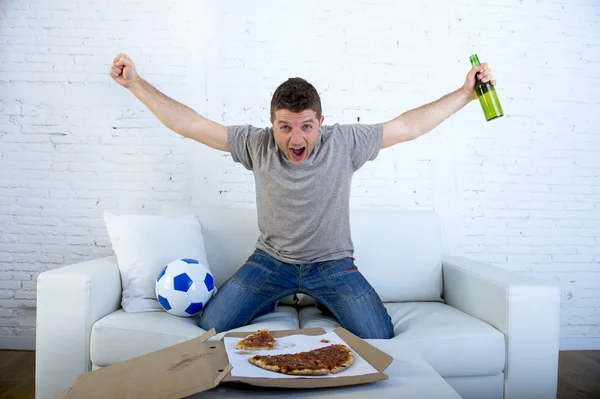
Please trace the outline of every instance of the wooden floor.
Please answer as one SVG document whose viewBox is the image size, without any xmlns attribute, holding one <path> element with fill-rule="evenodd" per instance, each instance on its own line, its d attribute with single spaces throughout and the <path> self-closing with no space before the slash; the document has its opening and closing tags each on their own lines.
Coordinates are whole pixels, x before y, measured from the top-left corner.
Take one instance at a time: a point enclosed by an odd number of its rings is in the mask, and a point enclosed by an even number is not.
<svg viewBox="0 0 600 399">
<path fill-rule="evenodd" d="M 561 351 L 559 358 L 558 399 L 600 399 L 600 351 Z M 34 399 L 35 352 L 29 351 L 0 351 L 0 399 Z"/>
<path fill-rule="evenodd" d="M 14 398 L 25 399 L 34 399 L 35 363 L 35 352 L 31 351 L 0 351 L 0 399 Z"/>
<path fill-rule="evenodd" d="M 561 351 L 559 357 L 558 399 L 595 399 L 600 398 L 600 351 Z"/>
</svg>

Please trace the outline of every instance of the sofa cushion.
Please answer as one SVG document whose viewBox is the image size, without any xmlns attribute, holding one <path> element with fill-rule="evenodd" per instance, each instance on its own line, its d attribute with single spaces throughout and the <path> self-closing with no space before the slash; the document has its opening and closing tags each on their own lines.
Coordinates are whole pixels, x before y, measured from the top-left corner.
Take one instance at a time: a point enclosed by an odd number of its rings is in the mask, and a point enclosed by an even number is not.
<svg viewBox="0 0 600 399">
<path fill-rule="evenodd" d="M 136 357 L 201 336 L 205 331 L 197 325 L 198 320 L 196 317 L 188 318 L 173 316 L 164 311 L 159 312 L 128 313 L 120 309 L 95 322 L 92 330 L 90 348 L 91 361 L 98 367 L 104 367 Z M 278 306 L 274 312 L 256 318 L 248 325 L 230 331 L 254 331 L 260 329 L 278 330 L 299 328 L 298 314 L 295 308 L 287 306 Z M 227 332 L 222 332 L 210 338 L 209 341 L 220 340 Z"/>
<path fill-rule="evenodd" d="M 163 308 L 156 299 L 155 285 L 156 279 L 160 272 L 168 263 L 177 259 L 186 258 L 195 259 L 202 265 L 210 269 L 208 262 L 202 234 L 201 226 L 196 216 L 190 215 L 176 219 L 157 215 L 116 215 L 109 212 L 104 212 L 104 219 L 113 250 L 117 258 L 122 282 L 122 307 L 127 312 L 163 311 Z"/>
<path fill-rule="evenodd" d="M 384 303 L 394 326 L 395 337 L 389 340 L 366 340 L 370 342 L 378 341 L 376 346 L 394 357 L 394 344 L 399 341 L 406 343 L 422 355 L 442 377 L 456 377 L 500 374 L 504 370 L 505 356 L 505 343 L 503 334 L 488 324 L 447 305 L 435 302 L 411 302 L 407 303 Z M 337 321 L 311 306 L 301 309 L 299 316 L 301 328 L 321 327 L 329 331 L 340 326 Z"/>
<path fill-rule="evenodd" d="M 351 227 L 355 253 L 355 262 L 360 271 L 376 290 L 384 302 L 433 301 L 442 301 L 441 228 L 437 214 L 432 211 L 404 211 L 388 209 L 351 210 Z"/>
</svg>

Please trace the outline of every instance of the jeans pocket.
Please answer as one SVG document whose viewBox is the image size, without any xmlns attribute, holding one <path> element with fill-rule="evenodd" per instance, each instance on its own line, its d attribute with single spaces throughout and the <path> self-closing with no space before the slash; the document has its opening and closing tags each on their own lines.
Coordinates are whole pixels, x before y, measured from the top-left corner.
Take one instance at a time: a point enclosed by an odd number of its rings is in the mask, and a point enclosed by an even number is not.
<svg viewBox="0 0 600 399">
<path fill-rule="evenodd" d="M 269 279 L 273 273 L 269 268 L 251 259 L 250 259 L 232 276 L 241 287 L 250 291 L 258 292 L 262 289 L 264 285 Z"/>
<path fill-rule="evenodd" d="M 349 299 L 357 299 L 367 294 L 372 288 L 368 282 L 356 267 L 351 259 L 346 260 L 348 261 L 342 262 L 336 261 L 335 265 L 327 266 L 322 269 L 329 283 L 342 298 Z"/>
</svg>

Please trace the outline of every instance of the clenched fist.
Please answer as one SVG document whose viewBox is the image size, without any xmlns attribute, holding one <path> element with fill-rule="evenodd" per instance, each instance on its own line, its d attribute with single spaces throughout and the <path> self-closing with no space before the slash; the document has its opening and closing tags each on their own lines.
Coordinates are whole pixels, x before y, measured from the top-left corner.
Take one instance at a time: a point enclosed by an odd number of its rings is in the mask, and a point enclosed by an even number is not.
<svg viewBox="0 0 600 399">
<path fill-rule="evenodd" d="M 135 64 L 127 54 L 119 53 L 115 58 L 112 63 L 110 69 L 110 74 L 113 79 L 123 87 L 127 88 L 135 81 L 139 78 L 135 68 Z"/>
<path fill-rule="evenodd" d="M 479 65 L 472 68 L 467 75 L 464 84 L 462 88 L 470 94 L 470 99 L 472 100 L 477 98 L 474 88 L 477 82 L 478 77 L 482 83 L 490 82 L 491 85 L 496 86 L 496 80 L 494 79 L 490 68 L 489 68 L 487 63 L 483 63 Z"/>
</svg>

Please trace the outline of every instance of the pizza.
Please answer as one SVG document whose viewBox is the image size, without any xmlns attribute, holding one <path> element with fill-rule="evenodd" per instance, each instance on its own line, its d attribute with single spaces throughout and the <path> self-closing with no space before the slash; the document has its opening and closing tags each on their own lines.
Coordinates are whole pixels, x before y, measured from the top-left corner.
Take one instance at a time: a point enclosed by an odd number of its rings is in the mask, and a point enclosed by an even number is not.
<svg viewBox="0 0 600 399">
<path fill-rule="evenodd" d="M 260 330 L 251 334 L 247 336 L 243 339 L 238 342 L 235 347 L 237 349 L 273 349 L 276 342 L 274 338 L 269 334 L 269 330 L 265 329 L 266 330 Z"/>
<path fill-rule="evenodd" d="M 292 354 L 271 355 L 263 356 L 259 355 L 249 358 L 249 362 L 261 368 L 272 371 L 292 375 L 302 375 L 306 376 L 317 375 L 326 375 L 330 373 L 337 373 L 343 371 L 354 362 L 354 356 L 351 351 L 347 346 L 340 344 L 334 344 L 325 347 L 309 351 Z"/>
</svg>

